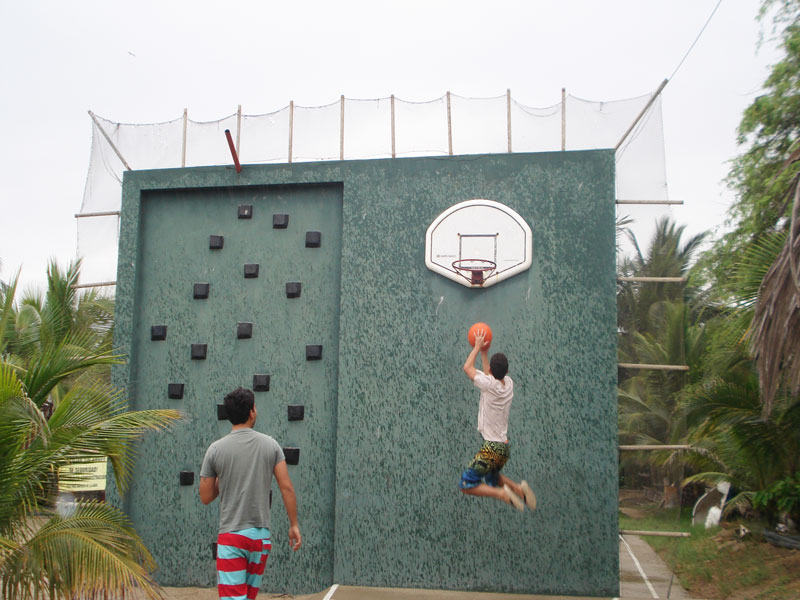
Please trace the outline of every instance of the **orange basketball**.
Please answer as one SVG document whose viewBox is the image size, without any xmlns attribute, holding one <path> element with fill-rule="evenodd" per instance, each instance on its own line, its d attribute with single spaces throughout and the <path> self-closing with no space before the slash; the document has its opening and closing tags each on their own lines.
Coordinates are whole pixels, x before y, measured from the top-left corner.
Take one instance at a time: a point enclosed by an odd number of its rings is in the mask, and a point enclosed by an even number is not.
<svg viewBox="0 0 800 600">
<path fill-rule="evenodd" d="M 476 333 L 482 329 L 485 330 L 485 340 L 483 349 L 487 349 L 490 347 L 492 339 L 492 333 L 491 329 L 487 324 L 482 322 L 478 322 L 471 326 L 468 332 L 468 341 L 471 347 L 475 345 L 475 337 Z"/>
</svg>

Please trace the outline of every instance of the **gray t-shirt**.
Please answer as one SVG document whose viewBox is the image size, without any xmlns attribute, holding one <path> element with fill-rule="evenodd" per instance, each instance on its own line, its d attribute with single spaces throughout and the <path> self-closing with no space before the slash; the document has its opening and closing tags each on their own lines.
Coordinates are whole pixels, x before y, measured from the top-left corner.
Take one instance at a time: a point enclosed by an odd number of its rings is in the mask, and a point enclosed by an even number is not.
<svg viewBox="0 0 800 600">
<path fill-rule="evenodd" d="M 208 478 L 218 478 L 220 501 L 220 514 L 219 533 L 227 533 L 253 527 L 270 528 L 269 492 L 275 465 L 285 460 L 282 447 L 270 436 L 246 428 L 235 430 L 210 445 L 206 453 L 201 467 L 200 476 Z"/>
</svg>

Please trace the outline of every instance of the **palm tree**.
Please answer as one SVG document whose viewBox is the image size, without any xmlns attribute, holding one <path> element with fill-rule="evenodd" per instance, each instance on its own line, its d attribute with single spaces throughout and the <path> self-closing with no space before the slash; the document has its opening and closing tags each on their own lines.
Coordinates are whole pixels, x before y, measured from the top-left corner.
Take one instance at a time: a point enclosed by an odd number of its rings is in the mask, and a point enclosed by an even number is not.
<svg viewBox="0 0 800 600">
<path fill-rule="evenodd" d="M 629 229 L 626 232 L 636 252 L 633 257 L 627 257 L 621 262 L 619 276 L 624 277 L 684 277 L 688 274 L 693 257 L 706 237 L 705 233 L 697 234 L 682 244 L 685 225 L 678 226 L 666 216 L 656 222 L 654 235 L 646 254 L 642 252 L 635 236 Z M 661 302 L 683 300 L 688 288 L 679 283 L 635 283 L 627 282 L 618 286 L 617 302 L 618 306 L 618 325 L 621 334 L 620 347 L 630 351 L 634 332 L 642 333 L 646 332 L 655 333 L 658 327 L 657 316 L 653 314 L 653 307 Z"/>
<path fill-rule="evenodd" d="M 699 361 L 705 347 L 703 322 L 707 317 L 700 292 L 679 283 L 646 282 L 640 283 L 625 282 L 618 286 L 618 306 L 619 354 L 621 362 L 694 366 Z M 619 389 L 619 423 L 620 439 L 623 443 L 682 444 L 686 434 L 686 428 L 677 407 L 681 389 L 690 381 L 693 372 L 621 370 Z M 682 243 L 685 226 L 678 226 L 667 217 L 657 221 L 654 235 L 646 254 L 642 252 L 635 236 L 627 232 L 635 250 L 634 257 L 622 260 L 619 276 L 686 277 L 693 257 L 706 235 L 701 233 Z M 666 451 L 646 455 L 628 454 L 623 457 L 622 468 L 645 465 L 650 467 L 651 477 L 663 480 L 665 498 L 676 497 L 683 474 L 682 455 Z"/>
<path fill-rule="evenodd" d="M 72 598 L 100 592 L 115 593 L 138 590 L 152 598 L 160 597 L 158 588 L 148 574 L 156 565 L 122 511 L 100 502 L 81 502 L 65 513 L 55 501 L 57 473 L 62 466 L 105 458 L 110 461 L 118 489 L 124 493 L 131 476 L 136 440 L 147 430 L 162 430 L 181 416 L 173 410 L 129 412 L 123 398 L 108 383 L 105 371 L 123 359 L 111 351 L 109 304 L 92 293 L 76 297 L 73 285 L 80 263 L 74 263 L 63 273 L 53 264 L 48 271 L 48 292 L 42 297 L 30 293 L 16 306 L 14 300 L 18 277 L 4 287 L 0 315 L 0 482 L 0 592 L 4 598 Z M 48 419 L 42 408 L 49 403 L 53 412 Z"/>
<path fill-rule="evenodd" d="M 684 483 L 701 482 L 711 485 L 724 481 L 729 482 L 739 493 L 729 501 L 726 512 L 738 507 L 751 507 L 754 493 L 768 488 L 786 476 L 800 471 L 800 402 L 785 394 L 777 396 L 771 416 L 763 418 L 757 377 L 752 370 L 746 378 L 732 376 L 727 379 L 717 378 L 706 382 L 685 397 L 683 409 L 691 433 L 688 439 L 694 449 L 689 461 L 698 473 L 687 478 Z"/>
<path fill-rule="evenodd" d="M 706 348 L 707 341 L 704 323 L 691 323 L 689 306 L 681 301 L 657 303 L 653 321 L 658 333 L 634 333 L 633 349 L 639 361 L 649 364 L 686 364 L 690 368 L 689 372 L 653 370 L 643 371 L 621 383 L 619 391 L 619 434 L 621 443 L 644 444 L 686 444 L 687 428 L 679 404 L 682 390 L 698 376 L 700 363 Z M 684 474 L 684 453 L 666 450 L 639 456 L 633 454 L 624 456 L 623 467 L 644 464 L 650 465 L 652 477 L 662 479 L 666 504 L 670 506 L 679 496 L 680 484 Z"/>
<path fill-rule="evenodd" d="M 105 457 L 110 460 L 118 488 L 124 491 L 131 477 L 134 441 L 146 430 L 161 430 L 180 416 L 173 410 L 128 412 L 121 397 L 106 386 L 95 383 L 85 387 L 80 378 L 60 400 L 48 420 L 27 392 L 26 386 L 11 365 L 0 362 L 0 480 L 3 484 L 0 488 L 0 591 L 4 598 L 37 598 L 46 593 L 51 599 L 76 597 L 98 592 L 123 593 L 136 589 L 153 598 L 159 597 L 158 587 L 148 575 L 155 565 L 149 553 L 123 513 L 112 506 L 99 502 L 79 502 L 71 512 L 60 511 L 55 499 L 54 478 L 60 467 Z M 60 362 L 51 362 L 55 379 Z"/>
</svg>

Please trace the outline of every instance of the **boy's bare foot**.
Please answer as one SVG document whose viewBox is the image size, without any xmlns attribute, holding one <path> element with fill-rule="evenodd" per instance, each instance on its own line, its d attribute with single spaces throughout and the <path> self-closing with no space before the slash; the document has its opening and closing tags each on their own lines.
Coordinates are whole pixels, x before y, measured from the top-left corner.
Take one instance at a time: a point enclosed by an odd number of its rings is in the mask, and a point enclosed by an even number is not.
<svg viewBox="0 0 800 600">
<path fill-rule="evenodd" d="M 523 491 L 524 500 L 530 510 L 535 510 L 537 504 L 536 497 L 534 493 L 528 483 L 523 479 L 520 484 Z"/>
<path fill-rule="evenodd" d="M 514 506 L 517 510 L 522 511 L 524 510 L 524 504 L 522 499 L 510 489 L 510 488 L 506 483 L 503 488 L 508 498 L 508 502 Z"/>
</svg>

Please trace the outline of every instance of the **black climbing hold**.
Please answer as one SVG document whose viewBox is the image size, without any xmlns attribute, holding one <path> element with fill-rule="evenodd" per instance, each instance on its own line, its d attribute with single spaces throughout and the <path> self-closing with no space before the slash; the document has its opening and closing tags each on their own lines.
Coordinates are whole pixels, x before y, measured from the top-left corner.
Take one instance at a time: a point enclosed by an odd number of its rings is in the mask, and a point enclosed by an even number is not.
<svg viewBox="0 0 800 600">
<path fill-rule="evenodd" d="M 220 235 L 210 235 L 209 244 L 209 249 L 215 250 L 222 249 L 224 244 L 224 236 Z"/>
<path fill-rule="evenodd" d="M 207 355 L 207 344 L 191 344 L 191 358 L 194 360 L 202 360 L 206 359 Z"/>
<path fill-rule="evenodd" d="M 253 391 L 269 391 L 270 387 L 270 375 L 266 374 L 255 374 L 253 377 Z"/>
<path fill-rule="evenodd" d="M 251 219 L 253 214 L 253 205 L 239 205 L 238 208 L 237 215 L 239 219 Z"/>
<path fill-rule="evenodd" d="M 184 394 L 184 383 L 168 383 L 168 397 L 171 399 L 182 399 Z"/>
<path fill-rule="evenodd" d="M 269 493 L 269 506 L 271 509 L 272 503 L 272 490 L 270 490 Z"/>
<path fill-rule="evenodd" d="M 244 278 L 257 278 L 259 273 L 259 264 L 244 264 Z"/>
<path fill-rule="evenodd" d="M 289 215 L 287 214 L 273 214 L 273 228 L 278 229 L 285 229 L 288 227 Z"/>
<path fill-rule="evenodd" d="M 181 486 L 189 486 L 193 485 L 194 481 L 194 472 L 190 471 L 181 471 L 179 477 Z"/>
<path fill-rule="evenodd" d="M 305 246 L 309 248 L 319 248 L 321 245 L 321 232 L 317 231 L 307 231 L 306 234 Z"/>
<path fill-rule="evenodd" d="M 194 299 L 207 299 L 209 295 L 210 287 L 210 283 L 195 283 L 193 287 L 193 295 Z"/>
<path fill-rule="evenodd" d="M 156 341 L 162 341 L 166 339 L 167 331 L 167 325 L 155 325 L 151 327 L 151 340 Z"/>
<path fill-rule="evenodd" d="M 228 420 L 228 417 L 226 408 L 224 404 L 225 403 L 221 404 L 217 404 L 217 419 L 220 420 Z"/>
<path fill-rule="evenodd" d="M 237 324 L 237 339 L 247 339 L 252 337 L 253 324 L 249 322 L 241 322 Z"/>
<path fill-rule="evenodd" d="M 321 360 L 322 356 L 322 345 L 306 345 L 306 360 Z"/>
<path fill-rule="evenodd" d="M 299 421 L 304 419 L 304 405 L 288 405 L 288 421 Z"/>
<path fill-rule="evenodd" d="M 217 559 L 217 542 L 213 542 L 209 545 L 211 545 L 212 557 L 213 561 Z"/>
<path fill-rule="evenodd" d="M 287 465 L 296 465 L 299 463 L 299 459 L 300 449 L 295 447 L 284 447 L 283 451 Z"/>
<path fill-rule="evenodd" d="M 301 282 L 286 282 L 286 294 L 287 298 L 297 298 L 301 296 Z"/>
</svg>

